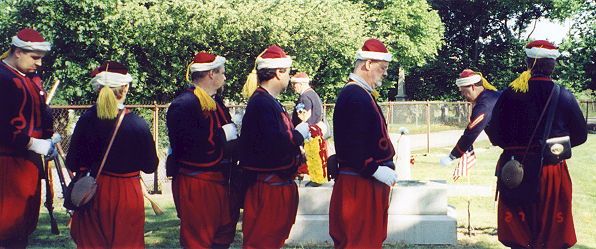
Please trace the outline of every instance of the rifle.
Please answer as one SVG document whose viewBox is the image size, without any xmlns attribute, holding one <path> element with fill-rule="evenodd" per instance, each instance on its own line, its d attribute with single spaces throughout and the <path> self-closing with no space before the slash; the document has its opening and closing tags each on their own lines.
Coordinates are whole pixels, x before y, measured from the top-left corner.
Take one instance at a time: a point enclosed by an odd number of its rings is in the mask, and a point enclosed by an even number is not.
<svg viewBox="0 0 596 249">
<path fill-rule="evenodd" d="M 57 157 L 56 156 L 53 160 L 54 164 L 56 168 L 57 174 L 58 175 L 62 191 L 63 196 L 66 196 L 67 192 L 67 184 L 66 184 L 64 175 L 62 169 L 62 165 L 59 158 Z"/>
<path fill-rule="evenodd" d="M 62 194 L 64 199 L 66 199 L 66 195 L 68 194 L 67 185 L 65 181 L 65 178 L 62 169 L 62 165 L 60 161 L 60 156 L 56 156 L 53 160 L 54 163 L 56 168 L 62 190 Z M 68 209 L 67 208 L 67 213 L 68 213 L 70 217 L 66 225 L 68 227 L 70 227 L 72 220 L 73 211 Z M 72 180 L 72 176 L 70 179 Z"/>
<path fill-rule="evenodd" d="M 56 143 L 56 147 L 58 150 L 58 154 L 62 161 L 66 162 L 66 159 L 64 155 L 64 151 L 60 143 Z M 71 180 L 74 178 L 74 174 L 70 169 L 66 168 L 67 172 L 68 173 Z"/>
<path fill-rule="evenodd" d="M 43 161 L 42 159 L 42 167 L 44 167 L 44 173 L 46 189 L 46 199 L 44 205 L 47 208 L 48 212 L 50 218 L 51 232 L 56 235 L 60 234 L 56 220 L 53 213 L 53 199 L 54 195 L 53 188 L 53 181 L 51 171 L 51 167 L 49 163 L 44 159 Z"/>
</svg>

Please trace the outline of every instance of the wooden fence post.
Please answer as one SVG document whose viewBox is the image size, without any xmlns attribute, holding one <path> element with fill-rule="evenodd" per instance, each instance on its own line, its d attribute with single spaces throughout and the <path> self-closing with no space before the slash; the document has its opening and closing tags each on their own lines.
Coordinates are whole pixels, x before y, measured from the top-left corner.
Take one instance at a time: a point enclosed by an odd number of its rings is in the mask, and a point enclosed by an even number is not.
<svg viewBox="0 0 596 249">
<path fill-rule="evenodd" d="M 586 124 L 588 124 L 589 116 L 589 112 L 590 102 L 588 101 L 586 101 L 586 117 L 585 115 Z"/>
<path fill-rule="evenodd" d="M 158 106 L 156 101 L 154 101 L 153 120 L 153 136 L 155 143 L 156 150 L 159 155 L 159 111 Z M 159 189 L 159 178 L 158 174 L 159 170 L 154 171 L 154 177 L 153 190 L 151 194 L 161 194 L 161 192 Z"/>
<path fill-rule="evenodd" d="M 426 114 L 427 132 L 427 154 L 430 154 L 430 132 L 431 128 L 430 119 L 430 101 L 427 101 L 426 106 Z"/>
</svg>

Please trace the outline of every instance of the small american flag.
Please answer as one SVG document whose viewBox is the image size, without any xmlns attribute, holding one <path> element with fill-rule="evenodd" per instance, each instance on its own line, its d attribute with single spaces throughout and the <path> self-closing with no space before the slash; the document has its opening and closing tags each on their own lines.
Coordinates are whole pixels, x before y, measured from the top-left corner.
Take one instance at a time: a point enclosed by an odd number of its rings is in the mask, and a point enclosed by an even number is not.
<svg viewBox="0 0 596 249">
<path fill-rule="evenodd" d="M 455 181 L 461 176 L 468 176 L 468 173 L 471 168 L 475 165 L 477 161 L 474 151 L 471 151 L 464 153 L 460 159 L 454 171 L 453 176 L 453 180 Z"/>
</svg>

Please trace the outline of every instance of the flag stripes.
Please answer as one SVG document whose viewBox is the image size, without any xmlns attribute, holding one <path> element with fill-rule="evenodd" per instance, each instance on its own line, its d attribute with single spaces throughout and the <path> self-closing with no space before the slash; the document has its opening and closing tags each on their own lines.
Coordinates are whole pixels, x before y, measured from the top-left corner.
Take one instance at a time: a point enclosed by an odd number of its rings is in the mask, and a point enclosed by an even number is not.
<svg viewBox="0 0 596 249">
<path fill-rule="evenodd" d="M 476 164 L 477 160 L 474 151 L 469 151 L 465 153 L 464 153 L 460 159 L 454 171 L 453 176 L 453 180 L 456 181 L 461 176 L 468 176 L 469 172 L 470 169 Z"/>
</svg>

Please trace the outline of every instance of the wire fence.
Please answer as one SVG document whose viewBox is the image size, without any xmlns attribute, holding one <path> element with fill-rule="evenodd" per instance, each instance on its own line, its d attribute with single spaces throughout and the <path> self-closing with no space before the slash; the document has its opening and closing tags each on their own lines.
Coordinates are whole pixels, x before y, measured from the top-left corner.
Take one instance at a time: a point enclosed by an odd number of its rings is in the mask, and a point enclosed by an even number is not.
<svg viewBox="0 0 596 249">
<path fill-rule="evenodd" d="M 411 102 L 385 102 L 379 104 L 386 119 L 390 133 L 399 133 L 399 127 L 405 127 L 413 134 L 426 134 L 427 140 L 427 150 L 430 149 L 430 133 L 448 130 L 461 130 L 467 125 L 472 106 L 469 102 L 427 102 L 415 101 Z M 129 110 L 145 119 L 152 132 L 160 161 L 158 169 L 154 174 L 141 174 L 148 187 L 151 193 L 161 193 L 161 188 L 168 180 L 165 173 L 165 161 L 169 144 L 166 123 L 166 115 L 168 104 L 159 104 L 155 103 L 144 105 L 125 105 Z M 67 154 L 70 144 L 70 138 L 74 130 L 75 125 L 78 119 L 92 105 L 68 105 L 64 106 L 52 106 L 55 131 L 63 136 L 62 145 Z M 596 124 L 596 102 L 590 101 L 579 103 L 587 123 L 590 119 Z M 324 112 L 329 121 L 329 124 L 333 125 L 332 121 L 334 104 L 324 104 Z M 231 114 L 244 114 L 246 105 L 229 105 Z M 291 113 L 295 104 L 287 104 L 283 106 Z"/>
</svg>

